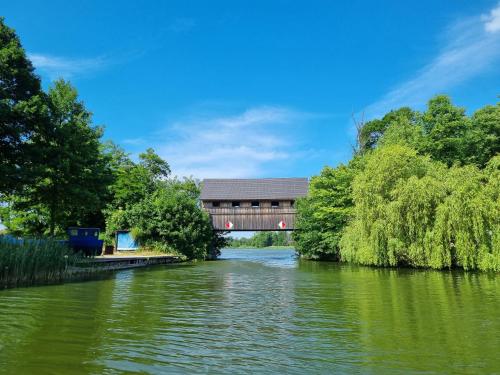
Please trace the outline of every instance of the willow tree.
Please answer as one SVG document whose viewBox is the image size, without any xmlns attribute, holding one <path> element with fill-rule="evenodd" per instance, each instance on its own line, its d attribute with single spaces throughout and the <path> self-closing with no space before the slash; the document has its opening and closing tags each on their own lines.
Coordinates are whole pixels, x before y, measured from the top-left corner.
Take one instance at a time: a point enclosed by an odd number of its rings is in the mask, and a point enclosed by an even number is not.
<svg viewBox="0 0 500 375">
<path fill-rule="evenodd" d="M 472 165 L 448 168 L 445 164 L 433 161 L 428 157 L 418 155 L 416 151 L 405 146 L 394 145 L 382 147 L 369 156 L 364 170 L 356 176 L 353 182 L 354 217 L 345 229 L 341 242 L 341 258 L 345 261 L 370 265 L 389 266 L 404 266 L 443 268 L 460 267 L 465 269 L 500 270 L 500 204 L 499 157 L 493 158 L 484 171 Z"/>
</svg>

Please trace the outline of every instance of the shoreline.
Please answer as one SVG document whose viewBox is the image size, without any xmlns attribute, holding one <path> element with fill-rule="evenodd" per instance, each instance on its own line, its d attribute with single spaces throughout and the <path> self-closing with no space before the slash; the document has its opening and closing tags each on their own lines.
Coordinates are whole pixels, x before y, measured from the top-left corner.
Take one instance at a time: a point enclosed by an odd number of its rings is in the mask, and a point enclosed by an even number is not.
<svg viewBox="0 0 500 375">
<path fill-rule="evenodd" d="M 69 266 L 55 278 L 49 281 L 40 281 L 35 278 L 28 282 L 8 283 L 0 286 L 0 290 L 53 285 L 59 285 L 74 282 L 98 280 L 117 271 L 136 268 L 140 268 L 161 265 L 167 265 L 184 263 L 188 261 L 179 256 L 171 255 L 139 255 L 135 256 L 129 255 L 106 255 L 84 260 L 77 265 Z"/>
</svg>

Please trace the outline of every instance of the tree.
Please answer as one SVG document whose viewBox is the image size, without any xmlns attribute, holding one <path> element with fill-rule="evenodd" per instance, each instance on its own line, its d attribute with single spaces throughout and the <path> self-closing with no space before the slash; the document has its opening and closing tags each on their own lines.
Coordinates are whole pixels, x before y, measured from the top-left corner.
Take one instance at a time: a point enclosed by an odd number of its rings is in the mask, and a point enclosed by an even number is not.
<svg viewBox="0 0 500 375">
<path fill-rule="evenodd" d="M 32 135 L 32 142 L 36 147 L 35 154 L 37 162 L 33 170 L 32 183 L 17 194 L 9 198 L 10 209 L 8 223 L 18 222 L 18 227 L 12 230 L 37 234 L 63 232 L 68 225 L 84 225 L 95 224 L 88 219 L 103 208 L 108 198 L 108 186 L 112 181 L 107 158 L 101 151 L 100 139 L 102 135 L 102 128 L 92 126 L 91 114 L 78 99 L 77 91 L 67 82 L 59 79 L 50 90 L 47 96 L 48 115 L 45 126 Z M 36 212 L 37 222 L 28 219 Z"/>
<path fill-rule="evenodd" d="M 139 163 L 133 163 L 130 159 L 122 157 L 121 165 L 116 169 L 116 180 L 111 187 L 112 192 L 114 197 L 113 206 L 124 208 L 133 203 L 140 201 L 155 190 L 159 181 L 165 180 L 170 174 L 170 168 L 167 162 L 162 159 L 155 153 L 153 149 L 149 148 L 146 152 L 139 155 Z"/>
<path fill-rule="evenodd" d="M 190 187 L 183 188 L 184 182 L 172 181 L 158 186 L 157 190 L 139 202 L 129 207 L 127 213 L 132 230 L 140 244 L 144 246 L 179 252 L 190 259 L 205 259 L 213 250 L 217 250 L 222 243 L 218 234 L 214 232 L 208 215 L 198 205 L 198 201 L 190 193 Z"/>
<path fill-rule="evenodd" d="M 417 122 L 418 113 L 405 106 L 401 108 L 390 112 L 381 119 L 376 119 L 366 122 L 361 128 L 358 135 L 360 152 L 362 153 L 374 149 L 377 145 L 379 140 L 384 134 L 391 124 L 395 127 L 401 123 L 408 123 L 413 125 Z"/>
<path fill-rule="evenodd" d="M 345 229 L 340 244 L 342 260 L 355 263 L 383 266 L 404 266 L 442 268 L 460 267 L 465 269 L 500 270 L 500 238 L 497 234 L 500 230 L 500 209 L 499 198 L 500 174 L 498 157 L 492 159 L 484 171 L 472 165 L 448 167 L 440 162 L 433 161 L 427 156 L 421 156 L 407 146 L 393 145 L 378 149 L 368 157 L 364 170 L 357 175 L 353 181 L 354 216 Z"/>
<path fill-rule="evenodd" d="M 44 103 L 44 96 L 41 91 L 40 80 L 34 73 L 34 69 L 31 63 L 27 58 L 24 50 L 14 30 L 5 25 L 4 18 L 0 16 L 0 177 L 0 193 L 7 193 L 21 187 L 29 176 L 27 169 L 32 161 L 37 161 L 30 157 L 32 148 L 30 143 L 32 136 L 37 130 L 39 126 L 44 124 L 41 120 L 46 110 Z"/>
<path fill-rule="evenodd" d="M 493 106 L 489 105 L 484 107 L 476 111 L 471 118 L 471 124 L 468 135 L 466 162 L 474 164 L 480 167 L 484 167 L 492 157 L 500 153 L 500 102 Z"/>
<path fill-rule="evenodd" d="M 316 259 L 339 259 L 339 242 L 344 228 L 352 212 L 353 207 L 351 185 L 355 173 L 357 159 L 349 166 L 341 165 L 337 168 L 325 167 L 319 176 L 312 177 L 310 185 L 309 196 L 298 201 L 298 215 L 296 225 L 296 229 L 292 235 L 298 252 L 305 257 Z"/>
<path fill-rule="evenodd" d="M 462 163 L 466 161 L 466 156 L 467 142 L 466 138 L 469 126 L 469 120 L 465 113 L 465 109 L 453 105 L 450 98 L 444 95 L 438 95 L 429 101 L 427 110 L 423 114 L 422 118 L 425 137 L 425 142 L 421 149 L 422 152 L 430 155 L 434 159 L 446 163 L 449 167 L 455 162 Z"/>
<path fill-rule="evenodd" d="M 358 133 L 359 149 L 347 167 L 324 168 L 320 175 L 312 178 L 308 197 L 298 201 L 298 213 L 294 238 L 298 252 L 304 256 L 315 259 L 338 259 L 349 262 L 382 266 L 403 266 L 442 268 L 459 267 L 466 269 L 500 270 L 500 207 L 499 192 L 500 104 L 479 109 L 469 118 L 463 108 L 454 106 L 447 96 L 440 95 L 431 99 L 425 112 L 421 113 L 405 108 L 390 112 L 382 118 L 365 123 Z"/>
<path fill-rule="evenodd" d="M 159 156 L 155 152 L 152 148 L 148 148 L 145 153 L 141 153 L 139 156 L 140 160 L 140 165 L 144 167 L 148 171 L 151 176 L 153 180 L 157 180 L 167 178 L 171 172 L 169 164 Z"/>
</svg>

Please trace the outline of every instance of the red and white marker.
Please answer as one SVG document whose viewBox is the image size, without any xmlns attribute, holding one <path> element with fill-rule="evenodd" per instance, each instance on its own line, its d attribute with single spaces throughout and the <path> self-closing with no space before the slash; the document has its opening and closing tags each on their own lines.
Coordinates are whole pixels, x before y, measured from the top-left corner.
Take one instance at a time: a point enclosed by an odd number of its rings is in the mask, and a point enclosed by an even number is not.
<svg viewBox="0 0 500 375">
<path fill-rule="evenodd" d="M 283 230 L 284 229 L 286 228 L 286 223 L 282 220 L 278 223 L 278 227 Z"/>
<path fill-rule="evenodd" d="M 231 221 L 227 221 L 225 224 L 225 228 L 229 230 L 233 228 L 234 226 L 234 225 Z"/>
</svg>

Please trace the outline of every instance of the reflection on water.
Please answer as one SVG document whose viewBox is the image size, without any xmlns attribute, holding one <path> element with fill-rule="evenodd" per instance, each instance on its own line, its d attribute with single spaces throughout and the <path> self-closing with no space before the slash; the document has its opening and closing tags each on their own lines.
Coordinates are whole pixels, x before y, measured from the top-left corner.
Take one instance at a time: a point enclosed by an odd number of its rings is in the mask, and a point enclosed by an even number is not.
<svg viewBox="0 0 500 375">
<path fill-rule="evenodd" d="M 118 272 L 110 279 L 88 282 L 0 291 L 0 373 L 21 374 L 216 373 L 330 373 L 334 372 L 396 374 L 421 373 L 494 373 L 500 371 L 498 355 L 500 331 L 498 284 L 496 276 L 473 273 L 378 269 L 299 261 L 292 250 L 223 250 L 222 261 L 138 269 Z"/>
<path fill-rule="evenodd" d="M 269 267 L 290 268 L 294 268 L 298 267 L 297 257 L 293 249 L 282 249 L 278 250 L 260 249 L 226 249 L 222 251 L 220 259 L 223 260 L 242 260 L 250 262 L 256 262 Z"/>
</svg>

